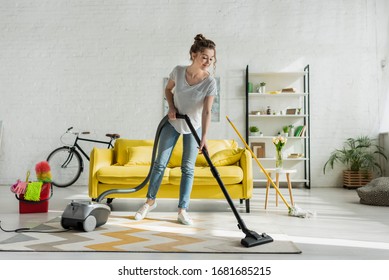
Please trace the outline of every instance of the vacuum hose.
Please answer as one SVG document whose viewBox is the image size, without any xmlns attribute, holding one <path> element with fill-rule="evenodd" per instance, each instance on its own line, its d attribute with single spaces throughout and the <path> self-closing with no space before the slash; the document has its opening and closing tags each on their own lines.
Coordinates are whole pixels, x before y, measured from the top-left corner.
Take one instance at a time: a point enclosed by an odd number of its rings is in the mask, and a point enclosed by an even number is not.
<svg viewBox="0 0 389 280">
<path fill-rule="evenodd" d="M 152 154 L 151 165 L 148 174 L 144 180 L 141 184 L 133 188 L 127 189 L 114 189 L 108 190 L 100 194 L 96 200 L 97 202 L 101 202 L 105 197 L 111 194 L 126 193 L 133 193 L 138 191 L 142 189 L 148 182 L 150 178 L 156 156 L 160 135 L 163 128 L 168 121 L 168 116 L 166 115 L 161 121 L 157 129 L 154 141 L 154 144 Z"/>
</svg>

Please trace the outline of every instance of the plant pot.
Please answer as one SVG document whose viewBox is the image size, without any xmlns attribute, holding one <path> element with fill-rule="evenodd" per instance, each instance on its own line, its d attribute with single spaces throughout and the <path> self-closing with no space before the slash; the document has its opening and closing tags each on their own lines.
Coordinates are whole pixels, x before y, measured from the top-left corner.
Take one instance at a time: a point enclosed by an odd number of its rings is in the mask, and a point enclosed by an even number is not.
<svg viewBox="0 0 389 280">
<path fill-rule="evenodd" d="M 370 182 L 373 178 L 373 175 L 371 171 L 358 171 L 344 170 L 343 173 L 343 187 L 346 188 L 351 189 L 355 189 L 364 186 Z"/>
</svg>

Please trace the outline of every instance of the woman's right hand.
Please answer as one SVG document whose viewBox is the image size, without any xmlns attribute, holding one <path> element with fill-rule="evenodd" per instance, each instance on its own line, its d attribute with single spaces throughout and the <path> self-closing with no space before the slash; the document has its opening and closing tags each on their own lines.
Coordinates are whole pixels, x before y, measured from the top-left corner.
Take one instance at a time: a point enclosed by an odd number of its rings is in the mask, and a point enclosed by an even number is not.
<svg viewBox="0 0 389 280">
<path fill-rule="evenodd" d="M 177 111 L 176 108 L 169 108 L 168 115 L 169 120 L 174 120 L 176 119 L 176 115 Z"/>
</svg>

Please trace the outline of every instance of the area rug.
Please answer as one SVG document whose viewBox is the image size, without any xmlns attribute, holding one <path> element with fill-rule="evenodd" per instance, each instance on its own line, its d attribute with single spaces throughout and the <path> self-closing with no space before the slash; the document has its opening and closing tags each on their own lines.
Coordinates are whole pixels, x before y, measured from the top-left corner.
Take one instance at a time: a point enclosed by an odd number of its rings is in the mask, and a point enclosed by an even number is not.
<svg viewBox="0 0 389 280">
<path fill-rule="evenodd" d="M 30 232 L 16 233 L 7 239 L 0 242 L 0 250 L 4 251 L 65 252 L 119 252 L 184 253 L 221 253 L 274 254 L 296 254 L 301 253 L 300 249 L 284 234 L 275 228 L 269 221 L 261 222 L 261 217 L 248 216 L 251 223 L 246 221 L 247 228 L 260 233 L 265 232 L 273 238 L 273 242 L 249 248 L 243 247 L 239 242 L 245 236 L 238 228 L 233 214 L 227 213 L 190 213 L 195 224 L 191 226 L 182 225 L 177 222 L 175 213 L 150 213 L 148 218 L 139 222 L 128 216 L 118 215 L 113 212 L 105 225 L 97 228 L 91 232 L 86 232 L 73 230 L 57 233 L 34 233 Z M 60 223 L 60 216 L 33 228 L 37 230 L 49 230 L 62 229 Z"/>
</svg>

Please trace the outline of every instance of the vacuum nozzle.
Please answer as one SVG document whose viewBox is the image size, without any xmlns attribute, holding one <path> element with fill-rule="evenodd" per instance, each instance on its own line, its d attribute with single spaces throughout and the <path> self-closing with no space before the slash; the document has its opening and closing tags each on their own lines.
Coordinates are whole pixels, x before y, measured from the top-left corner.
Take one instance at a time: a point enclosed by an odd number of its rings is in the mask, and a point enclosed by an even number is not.
<svg viewBox="0 0 389 280">
<path fill-rule="evenodd" d="M 252 247 L 264 244 L 269 243 L 274 241 L 272 237 L 271 237 L 265 233 L 259 234 L 256 232 L 251 230 L 246 233 L 246 237 L 241 240 L 241 244 L 246 247 Z"/>
</svg>

